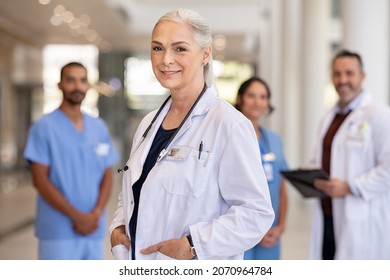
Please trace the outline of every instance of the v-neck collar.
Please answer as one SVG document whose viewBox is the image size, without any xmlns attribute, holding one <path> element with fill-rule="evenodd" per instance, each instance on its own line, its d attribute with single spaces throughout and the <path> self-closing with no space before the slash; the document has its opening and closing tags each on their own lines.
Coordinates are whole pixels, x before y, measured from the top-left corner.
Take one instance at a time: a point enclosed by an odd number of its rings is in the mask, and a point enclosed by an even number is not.
<svg viewBox="0 0 390 280">
<path fill-rule="evenodd" d="M 76 134 L 81 136 L 85 133 L 86 127 L 86 120 L 85 115 L 86 114 L 82 113 L 83 123 L 82 129 L 79 131 L 74 124 L 70 119 L 62 110 L 58 108 L 57 110 L 61 116 L 62 116 L 64 120 L 68 125 L 69 126 L 73 128 L 71 130 L 75 132 Z"/>
</svg>

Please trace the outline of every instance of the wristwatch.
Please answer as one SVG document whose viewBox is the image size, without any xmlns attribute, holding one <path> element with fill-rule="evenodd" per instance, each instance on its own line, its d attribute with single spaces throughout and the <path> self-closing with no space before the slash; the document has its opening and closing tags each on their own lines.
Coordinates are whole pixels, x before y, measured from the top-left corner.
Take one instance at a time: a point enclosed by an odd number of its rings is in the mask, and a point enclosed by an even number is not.
<svg viewBox="0 0 390 280">
<path fill-rule="evenodd" d="M 191 254 L 193 257 L 194 259 L 197 256 L 195 248 L 193 244 L 192 238 L 191 235 L 187 235 L 186 237 L 188 241 L 190 246 L 190 250 Z"/>
</svg>

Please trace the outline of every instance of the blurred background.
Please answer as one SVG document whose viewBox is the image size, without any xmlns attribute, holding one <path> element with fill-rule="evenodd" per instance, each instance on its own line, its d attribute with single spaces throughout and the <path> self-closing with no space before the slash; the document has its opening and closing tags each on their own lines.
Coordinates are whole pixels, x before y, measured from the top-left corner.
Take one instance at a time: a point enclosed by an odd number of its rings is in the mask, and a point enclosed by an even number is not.
<svg viewBox="0 0 390 280">
<path fill-rule="evenodd" d="M 141 118 L 148 112 L 158 107 L 167 94 L 154 78 L 149 61 L 150 31 L 160 16 L 173 8 L 185 7 L 197 11 L 209 22 L 213 35 L 214 70 L 220 96 L 233 104 L 240 83 L 255 74 L 264 78 L 271 86 L 272 102 L 277 109 L 265 123 L 281 135 L 284 142 L 286 158 L 291 168 L 304 167 L 313 151 L 317 127 L 322 114 L 335 101 L 335 94 L 329 79 L 330 61 L 334 52 L 344 46 L 361 53 L 367 74 L 365 87 L 380 101 L 389 104 L 390 2 L 385 0 L 145 0 L 0 0 L 0 259 L 36 259 L 37 242 L 34 236 L 35 192 L 31 184 L 27 163 L 22 157 L 29 127 L 39 117 L 57 107 L 61 100 L 61 94 L 57 89 L 60 67 L 69 61 L 78 60 L 87 66 L 90 80 L 94 85 L 83 105 L 83 109 L 90 114 L 101 116 L 108 124 L 121 156 L 120 165 L 127 161 L 133 134 Z M 304 200 L 293 188 L 289 187 L 290 198 L 287 228 L 283 238 L 282 259 L 306 259 L 310 222 L 310 200 Z M 110 217 L 115 207 L 121 176 L 117 174 L 113 193 L 108 208 Z M 107 239 L 107 259 L 111 258 Z"/>
</svg>

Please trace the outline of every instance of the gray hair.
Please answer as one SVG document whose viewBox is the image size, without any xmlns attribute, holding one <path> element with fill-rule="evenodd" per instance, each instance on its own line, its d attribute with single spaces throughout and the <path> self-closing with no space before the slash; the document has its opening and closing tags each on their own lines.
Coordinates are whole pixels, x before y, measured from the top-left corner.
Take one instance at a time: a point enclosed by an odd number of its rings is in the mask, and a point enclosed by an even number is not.
<svg viewBox="0 0 390 280">
<path fill-rule="evenodd" d="M 199 45 L 202 50 L 206 49 L 207 47 L 212 45 L 212 38 L 209 26 L 204 18 L 194 11 L 187 9 L 180 8 L 176 10 L 171 11 L 160 17 L 153 29 L 154 31 L 156 27 L 160 22 L 165 21 L 173 21 L 177 23 L 184 23 L 189 25 L 193 31 L 195 38 Z M 212 65 L 212 53 L 210 59 L 204 67 L 204 77 L 205 81 L 208 86 L 212 85 L 214 82 L 213 70 Z"/>
</svg>

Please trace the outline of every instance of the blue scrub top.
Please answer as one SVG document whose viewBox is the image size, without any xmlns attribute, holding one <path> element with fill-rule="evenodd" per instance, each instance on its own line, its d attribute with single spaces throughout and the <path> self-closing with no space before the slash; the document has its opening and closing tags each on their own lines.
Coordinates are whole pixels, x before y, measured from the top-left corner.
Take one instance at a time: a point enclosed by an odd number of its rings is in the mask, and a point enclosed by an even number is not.
<svg viewBox="0 0 390 280">
<path fill-rule="evenodd" d="M 63 194 L 66 199 L 77 209 L 84 212 L 90 212 L 95 207 L 99 194 L 101 181 L 105 170 L 114 164 L 120 158 L 110 137 L 108 128 L 101 118 L 96 118 L 83 114 L 84 122 L 82 132 L 78 132 L 73 124 L 61 110 L 58 109 L 44 116 L 31 127 L 24 155 L 29 162 L 34 162 L 49 166 L 49 179 Z M 38 194 L 36 225 L 36 236 L 41 239 L 57 239 L 72 238 L 79 235 L 73 231 L 72 221 L 65 215 L 52 207 Z M 105 213 L 103 213 L 98 229 L 88 237 L 93 238 L 103 238 L 105 233 L 106 225 Z"/>
<path fill-rule="evenodd" d="M 272 174 L 268 174 L 267 179 L 270 193 L 271 201 L 275 214 L 275 219 L 273 225 L 274 227 L 278 222 L 279 212 L 280 196 L 281 182 L 283 178 L 280 171 L 288 169 L 288 165 L 285 159 L 283 149 L 283 144 L 281 139 L 277 134 L 270 130 L 263 127 L 260 128 L 261 134 L 259 145 L 264 169 L 272 170 Z M 258 245 L 245 252 L 244 259 L 280 259 L 280 240 L 275 246 L 268 248 Z M 268 168 L 267 165 L 273 166 Z M 274 160 L 270 160 L 273 156 Z"/>
</svg>

